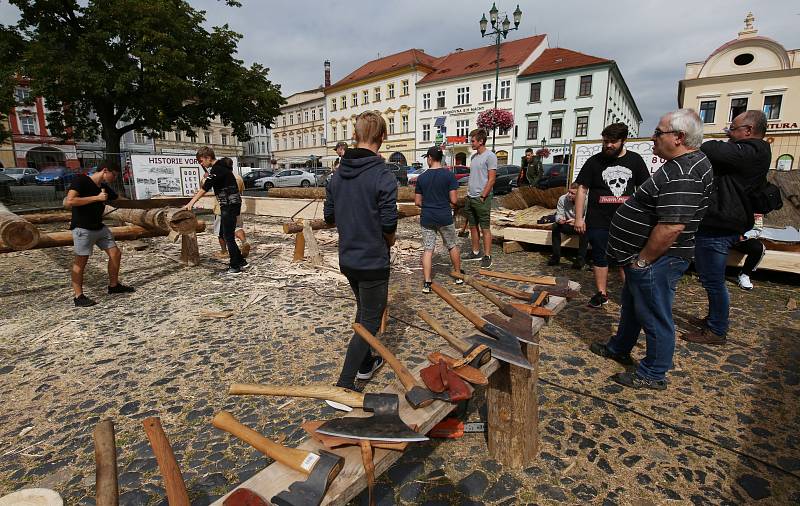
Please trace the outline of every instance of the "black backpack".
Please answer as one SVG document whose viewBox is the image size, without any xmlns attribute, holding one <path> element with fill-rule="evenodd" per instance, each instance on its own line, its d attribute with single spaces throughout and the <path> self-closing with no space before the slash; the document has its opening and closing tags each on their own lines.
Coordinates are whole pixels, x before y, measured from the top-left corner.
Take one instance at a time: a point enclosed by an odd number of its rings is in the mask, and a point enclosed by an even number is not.
<svg viewBox="0 0 800 506">
<path fill-rule="evenodd" d="M 765 179 L 762 184 L 751 192 L 749 198 L 752 209 L 755 213 L 762 214 L 768 214 L 769 212 L 781 209 L 783 205 L 780 188 Z"/>
</svg>

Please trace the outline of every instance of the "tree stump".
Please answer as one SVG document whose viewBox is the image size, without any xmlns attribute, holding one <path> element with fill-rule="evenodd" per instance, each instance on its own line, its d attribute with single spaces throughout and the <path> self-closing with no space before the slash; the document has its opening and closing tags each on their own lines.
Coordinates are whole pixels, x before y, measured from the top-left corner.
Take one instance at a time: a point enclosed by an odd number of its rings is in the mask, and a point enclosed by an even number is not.
<svg viewBox="0 0 800 506">
<path fill-rule="evenodd" d="M 25 250 L 33 248 L 38 244 L 40 237 L 40 231 L 36 226 L 17 215 L 9 211 L 0 203 L 0 240 L 8 247 L 14 250 Z"/>
<path fill-rule="evenodd" d="M 310 260 L 311 264 L 316 267 L 323 265 L 324 261 L 318 244 L 312 230 L 310 222 L 306 222 L 304 225 L 303 234 L 305 242 L 308 247 Z"/>
<path fill-rule="evenodd" d="M 196 232 L 192 231 L 185 233 L 181 233 L 181 248 L 180 263 L 192 267 L 199 265 L 200 261 L 199 251 L 199 247 L 197 239 Z"/>
</svg>

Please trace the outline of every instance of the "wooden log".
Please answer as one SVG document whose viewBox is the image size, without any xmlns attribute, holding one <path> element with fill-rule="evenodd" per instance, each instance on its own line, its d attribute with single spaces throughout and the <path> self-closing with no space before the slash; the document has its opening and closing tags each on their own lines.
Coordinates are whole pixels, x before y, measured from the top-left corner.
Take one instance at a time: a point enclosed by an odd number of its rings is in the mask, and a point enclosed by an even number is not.
<svg viewBox="0 0 800 506">
<path fill-rule="evenodd" d="M 310 261 L 313 266 L 320 266 L 324 264 L 324 261 L 318 244 L 309 223 L 305 223 L 302 233 L 305 241 L 305 243 L 309 250 Z"/>
<path fill-rule="evenodd" d="M 295 242 L 294 253 L 292 262 L 302 262 L 304 258 L 305 248 L 305 238 L 301 227 L 301 231 L 295 234 Z"/>
<path fill-rule="evenodd" d="M 93 434 L 95 447 L 96 475 L 96 506 L 118 506 L 118 478 L 115 439 L 114 425 L 112 419 L 106 419 L 97 424 Z"/>
<path fill-rule="evenodd" d="M 267 193 L 267 198 L 282 198 L 305 199 L 311 199 L 324 200 L 326 197 L 326 189 L 323 187 L 311 187 L 307 188 L 276 188 L 270 189 Z M 414 202 L 415 194 L 415 188 L 410 186 L 398 187 L 397 198 L 397 202 Z M 459 198 L 463 200 L 467 190 L 465 186 L 458 189 Z"/>
<path fill-rule="evenodd" d="M 167 231 L 168 225 L 166 216 L 167 212 L 167 208 L 149 209 L 116 209 L 110 206 L 105 207 L 106 218 L 113 219 L 151 229 L 155 229 Z"/>
<path fill-rule="evenodd" d="M 168 227 L 176 232 L 183 234 L 191 233 L 196 231 L 198 221 L 196 215 L 191 211 L 184 209 L 171 209 L 166 212 L 166 220 Z"/>
<path fill-rule="evenodd" d="M 124 240 L 129 240 L 168 235 L 163 231 L 149 230 L 139 226 L 133 225 L 128 226 L 110 227 L 114 239 L 119 241 Z M 63 232 L 41 233 L 38 242 L 35 247 L 30 249 L 38 249 L 56 247 L 71 246 L 73 243 L 72 231 L 61 231 Z M 15 250 L 5 245 L 0 245 L 0 253 L 7 253 Z"/>
<path fill-rule="evenodd" d="M 398 218 L 405 218 L 420 215 L 421 211 L 420 208 L 414 205 L 404 205 L 402 204 L 398 206 Z M 295 234 L 304 230 L 304 222 L 300 221 L 301 222 L 288 222 L 283 224 L 283 232 L 289 234 Z M 318 230 L 336 228 L 336 225 L 330 225 L 322 219 L 307 220 L 310 225 L 312 230 Z"/>
<path fill-rule="evenodd" d="M 181 249 L 180 262 L 185 265 L 192 267 L 199 265 L 200 262 L 199 247 L 196 234 L 193 230 L 192 232 L 181 234 Z"/>
<path fill-rule="evenodd" d="M 66 222 L 71 220 L 72 214 L 70 211 L 63 212 L 43 213 L 33 213 L 20 215 L 20 217 L 33 224 L 44 224 L 51 223 Z"/>
<path fill-rule="evenodd" d="M 40 231 L 36 226 L 7 209 L 4 205 L 0 204 L 0 239 L 5 245 L 13 250 L 25 250 L 34 248 L 40 240 Z"/>
</svg>

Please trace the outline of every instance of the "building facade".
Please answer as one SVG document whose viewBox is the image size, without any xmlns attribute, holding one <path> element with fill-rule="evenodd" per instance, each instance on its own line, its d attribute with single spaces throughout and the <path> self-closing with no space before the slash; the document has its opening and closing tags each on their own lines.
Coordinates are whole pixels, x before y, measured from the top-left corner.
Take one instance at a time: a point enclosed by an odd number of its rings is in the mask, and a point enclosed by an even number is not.
<svg viewBox="0 0 800 506">
<path fill-rule="evenodd" d="M 322 159 L 326 154 L 325 131 L 325 99 L 322 87 L 315 89 L 296 93 L 286 98 L 286 104 L 280 108 L 281 113 L 275 120 L 272 130 L 272 155 L 276 162 L 276 168 L 281 168 L 315 166 L 322 166 Z"/>
<path fill-rule="evenodd" d="M 477 127 L 477 118 L 482 111 L 494 108 L 497 93 L 497 108 L 514 112 L 518 73 L 532 63 L 547 47 L 547 35 L 539 35 L 502 43 L 500 49 L 500 77 L 496 80 L 496 49 L 494 45 L 468 50 L 458 50 L 434 61 L 435 69 L 420 80 L 416 87 L 417 117 L 416 153 L 420 157 L 432 145 L 444 142 L 449 163 L 462 165 L 467 163 L 470 151 L 468 133 Z M 487 145 L 491 150 L 493 143 L 499 164 L 509 163 L 513 145 L 513 130 L 490 132 Z"/>
<path fill-rule="evenodd" d="M 240 165 L 267 169 L 272 168 L 273 162 L 272 130 L 264 125 L 249 123 L 247 129 L 251 137 L 250 140 L 243 143 L 243 153 Z"/>
<path fill-rule="evenodd" d="M 193 135 L 189 135 L 185 132 L 177 130 L 163 133 L 154 140 L 154 149 L 156 154 L 194 155 L 200 146 L 209 146 L 213 148 L 217 157 L 240 157 L 242 153 L 242 144 L 234 134 L 231 126 L 223 124 L 218 116 L 211 119 L 209 126 L 203 129 L 195 129 Z"/>
<path fill-rule="evenodd" d="M 0 168 L 11 167 L 16 166 L 16 160 L 14 154 L 12 141 L 10 136 L 0 144 Z M 2 125 L 10 135 L 11 130 L 7 118 L 2 120 Z"/>
<path fill-rule="evenodd" d="M 514 163 L 519 164 L 527 148 L 538 149 L 544 147 L 548 148 L 550 155 L 544 162 L 567 163 L 572 141 L 600 139 L 603 128 L 610 123 L 623 122 L 629 127 L 629 137 L 638 137 L 642 117 L 615 61 L 596 57 L 563 48 L 547 48 L 530 65 L 522 70 L 517 80 L 514 141 Z"/>
<path fill-rule="evenodd" d="M 724 135 L 723 129 L 728 126 L 735 116 L 748 109 L 763 110 L 768 119 L 768 129 L 766 139 L 772 146 L 772 168 L 787 170 L 797 169 L 800 155 L 800 49 L 787 50 L 779 43 L 769 38 L 757 35 L 758 31 L 754 27 L 754 17 L 750 12 L 745 19 L 745 26 L 736 39 L 727 42 L 714 51 L 704 61 L 687 63 L 684 78 L 678 85 L 678 106 L 696 109 L 705 123 L 704 133 L 708 135 L 717 134 Z"/>
<path fill-rule="evenodd" d="M 412 49 L 368 62 L 337 82 L 325 88 L 326 132 L 328 155 L 334 155 L 336 143 L 343 141 L 352 144 L 355 120 L 358 115 L 366 111 L 377 111 L 385 118 L 388 128 L 388 138 L 382 145 L 380 153 L 387 161 L 404 165 L 409 165 L 417 160 L 416 137 L 417 113 L 417 84 L 434 69 L 435 58 L 418 49 Z"/>
</svg>

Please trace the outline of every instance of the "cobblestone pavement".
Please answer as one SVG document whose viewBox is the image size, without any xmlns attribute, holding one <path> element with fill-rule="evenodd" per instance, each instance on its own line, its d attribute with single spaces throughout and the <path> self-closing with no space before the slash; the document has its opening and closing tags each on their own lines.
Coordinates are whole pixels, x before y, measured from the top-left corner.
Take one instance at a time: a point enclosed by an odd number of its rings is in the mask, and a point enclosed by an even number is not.
<svg viewBox="0 0 800 506">
<path fill-rule="evenodd" d="M 263 455 L 210 426 L 211 415 L 222 408 L 267 436 L 293 446 L 305 437 L 298 422 L 335 414 L 321 401 L 226 396 L 231 382 L 333 382 L 338 374 L 354 308 L 348 286 L 334 268 L 320 271 L 290 263 L 291 240 L 278 232 L 278 220 L 249 218 L 248 231 L 255 245 L 249 273 L 227 281 L 216 274 L 224 265 L 210 258 L 217 239 L 201 234 L 202 266 L 186 270 L 173 260 L 179 249 L 164 238 L 149 239 L 145 251 L 124 250 L 122 280 L 137 287 L 135 295 L 105 295 L 105 258 L 101 253 L 90 258 L 85 291 L 101 303 L 90 309 L 73 308 L 67 279 L 72 250 L 61 248 L 3 255 L 0 279 L 0 496 L 23 487 L 44 486 L 60 491 L 68 505 L 94 504 L 93 427 L 107 416 L 116 424 L 122 505 L 165 504 L 163 484 L 140 422 L 146 417 L 159 415 L 181 466 L 194 505 L 206 504 L 269 464 Z M 731 285 L 733 324 L 728 345 L 717 347 L 678 343 L 667 392 L 643 393 L 622 389 L 607 378 L 621 367 L 588 352 L 589 342 L 608 339 L 617 321 L 619 280 L 611 275 L 612 302 L 599 311 L 584 307 L 592 291 L 591 272 L 545 267 L 544 251 L 504 255 L 496 246 L 494 269 L 567 275 L 583 284 L 582 297 L 573 301 L 543 331 L 539 390 L 541 443 L 538 458 L 525 470 L 507 469 L 489 458 L 483 434 L 417 445 L 378 480 L 378 504 L 662 504 L 671 501 L 683 504 L 800 504 L 800 311 L 787 309 L 788 299 L 800 300 L 797 278 L 787 285 L 755 277 L 756 290 L 747 293 Z M 434 295 L 423 295 L 416 251 L 417 221 L 403 221 L 399 236 L 409 241 L 393 272 L 387 342 L 408 364 L 420 363 L 433 344 L 412 311 L 423 307 L 435 314 L 456 334 L 470 331 L 469 324 Z M 703 316 L 705 295 L 694 276 L 683 277 L 674 309 L 678 327 L 688 329 L 687 316 Z M 444 278 L 446 257 L 437 255 L 437 277 L 468 303 L 489 312 L 491 305 L 469 288 L 456 287 Z M 199 318 L 200 309 L 240 309 L 252 293 L 267 293 L 264 299 L 227 320 Z M 335 234 L 318 232 L 328 262 L 335 264 Z M 385 367 L 367 388 L 376 392 L 395 378 Z M 481 419 L 480 397 L 472 404 L 469 421 Z M 644 355 L 642 344 L 633 351 L 636 358 Z"/>
</svg>

